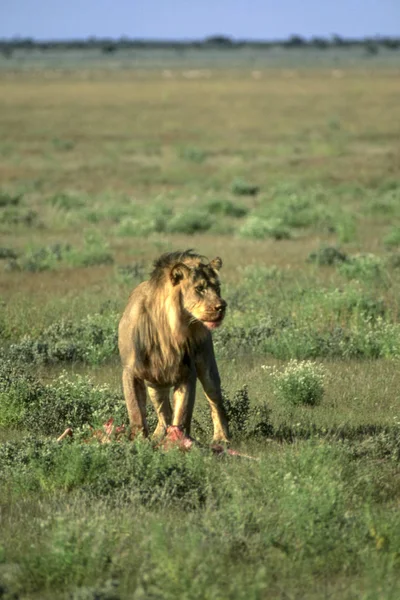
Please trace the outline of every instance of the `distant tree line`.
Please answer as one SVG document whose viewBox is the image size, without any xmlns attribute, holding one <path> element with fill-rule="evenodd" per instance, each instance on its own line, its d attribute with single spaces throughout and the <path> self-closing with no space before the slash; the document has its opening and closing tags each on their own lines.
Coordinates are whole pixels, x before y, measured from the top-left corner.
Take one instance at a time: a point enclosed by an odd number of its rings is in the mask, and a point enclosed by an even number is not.
<svg viewBox="0 0 400 600">
<path fill-rule="evenodd" d="M 193 48 L 200 49 L 235 49 L 244 47 L 269 49 L 276 47 L 281 47 L 290 49 L 309 48 L 315 48 L 319 50 L 334 48 L 364 47 L 368 53 L 375 54 L 382 48 L 396 50 L 400 48 L 400 37 L 381 36 L 360 38 L 344 38 L 338 35 L 333 35 L 328 38 L 315 36 L 307 39 L 299 35 L 291 35 L 288 39 L 278 40 L 236 40 L 230 37 L 222 35 L 213 35 L 202 40 L 182 41 L 145 40 L 122 37 L 118 39 L 90 37 L 86 39 L 57 40 L 39 41 L 29 38 L 17 37 L 6 39 L 0 39 L 0 51 L 5 56 L 11 57 L 14 50 L 37 50 L 41 51 L 62 50 L 77 50 L 98 49 L 105 53 L 113 53 L 123 49 L 170 49 L 180 51 Z"/>
</svg>

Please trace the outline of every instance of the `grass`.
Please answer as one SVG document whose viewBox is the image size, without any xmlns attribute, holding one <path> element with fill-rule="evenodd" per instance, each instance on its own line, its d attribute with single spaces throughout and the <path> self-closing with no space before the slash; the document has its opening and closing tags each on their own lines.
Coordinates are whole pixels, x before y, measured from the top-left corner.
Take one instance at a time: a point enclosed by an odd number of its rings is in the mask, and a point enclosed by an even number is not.
<svg viewBox="0 0 400 600">
<path fill-rule="evenodd" d="M 166 78 L 158 68 L 77 70 L 31 71 L 1 69 L 0 125 L 1 129 L 0 250 L 0 530 L 0 596 L 33 600 L 57 598 L 124 600 L 130 598 L 321 598 L 398 600 L 399 594 L 399 518 L 400 348 L 399 189 L 400 116 L 398 76 L 377 57 L 367 71 L 354 65 L 333 76 L 330 67 L 261 68 L 257 79 L 248 70 L 212 69 L 200 81 L 174 67 Z M 222 292 L 228 303 L 227 320 L 214 337 L 234 447 L 259 461 L 214 456 L 208 448 L 212 431 L 210 414 L 199 388 L 194 417 L 194 434 L 202 446 L 186 454 L 162 451 L 149 442 L 86 443 L 92 431 L 113 415 L 117 423 L 126 423 L 115 327 L 132 288 L 148 276 L 152 261 L 163 251 L 192 247 L 211 257 L 222 256 Z M 68 426 L 75 427 L 75 438 L 58 445 L 54 440 Z M 149 407 L 149 422 L 154 428 L 155 414 Z"/>
</svg>

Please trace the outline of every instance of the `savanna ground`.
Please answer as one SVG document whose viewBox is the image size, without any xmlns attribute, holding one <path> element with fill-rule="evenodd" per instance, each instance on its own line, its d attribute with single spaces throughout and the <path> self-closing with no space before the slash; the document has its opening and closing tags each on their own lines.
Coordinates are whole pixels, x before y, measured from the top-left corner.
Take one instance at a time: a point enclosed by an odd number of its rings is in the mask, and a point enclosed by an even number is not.
<svg viewBox="0 0 400 600">
<path fill-rule="evenodd" d="M 400 85 L 398 68 L 360 60 L 354 65 L 301 68 L 301 59 L 290 68 L 225 65 L 219 69 L 183 66 L 119 68 L 116 59 L 103 58 L 105 65 L 21 68 L 17 58 L 1 64 L 0 127 L 1 334 L 0 387 L 0 597 L 27 599 L 264 599 L 396 599 L 400 597 L 400 320 Z M 204 446 L 189 453 L 156 451 L 150 442 L 83 443 L 89 432 L 113 415 L 118 423 L 126 422 L 116 344 L 116 325 L 131 289 L 144 278 L 160 252 L 189 247 L 223 259 L 223 294 L 229 305 L 226 321 L 214 338 L 233 434 L 232 446 L 260 460 L 215 457 L 206 449 L 211 437 L 210 418 L 200 389 L 196 405 L 194 434 Z M 69 425 L 76 429 L 76 439 L 57 444 L 55 438 Z"/>
</svg>

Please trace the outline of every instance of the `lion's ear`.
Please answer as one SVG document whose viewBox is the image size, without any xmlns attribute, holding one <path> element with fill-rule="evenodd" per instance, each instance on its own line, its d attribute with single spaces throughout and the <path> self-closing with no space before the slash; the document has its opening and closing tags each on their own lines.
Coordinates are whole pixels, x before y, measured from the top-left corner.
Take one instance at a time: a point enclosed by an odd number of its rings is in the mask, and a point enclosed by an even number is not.
<svg viewBox="0 0 400 600">
<path fill-rule="evenodd" d="M 218 271 L 221 269 L 223 262 L 222 264 L 222 259 L 219 257 L 215 257 L 210 263 L 210 265 L 214 270 Z"/>
<path fill-rule="evenodd" d="M 170 277 L 173 285 L 177 285 L 180 281 L 189 275 L 190 271 L 189 267 L 183 263 L 179 263 L 175 265 L 171 269 L 170 273 Z"/>
</svg>

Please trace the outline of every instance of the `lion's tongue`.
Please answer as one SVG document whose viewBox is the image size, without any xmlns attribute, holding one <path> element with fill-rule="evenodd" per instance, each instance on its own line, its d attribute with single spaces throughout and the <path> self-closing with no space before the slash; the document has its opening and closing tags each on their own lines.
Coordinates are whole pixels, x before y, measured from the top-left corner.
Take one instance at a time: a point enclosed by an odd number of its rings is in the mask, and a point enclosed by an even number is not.
<svg viewBox="0 0 400 600">
<path fill-rule="evenodd" d="M 221 321 L 204 321 L 204 325 L 210 330 L 218 328 L 221 323 Z"/>
</svg>

